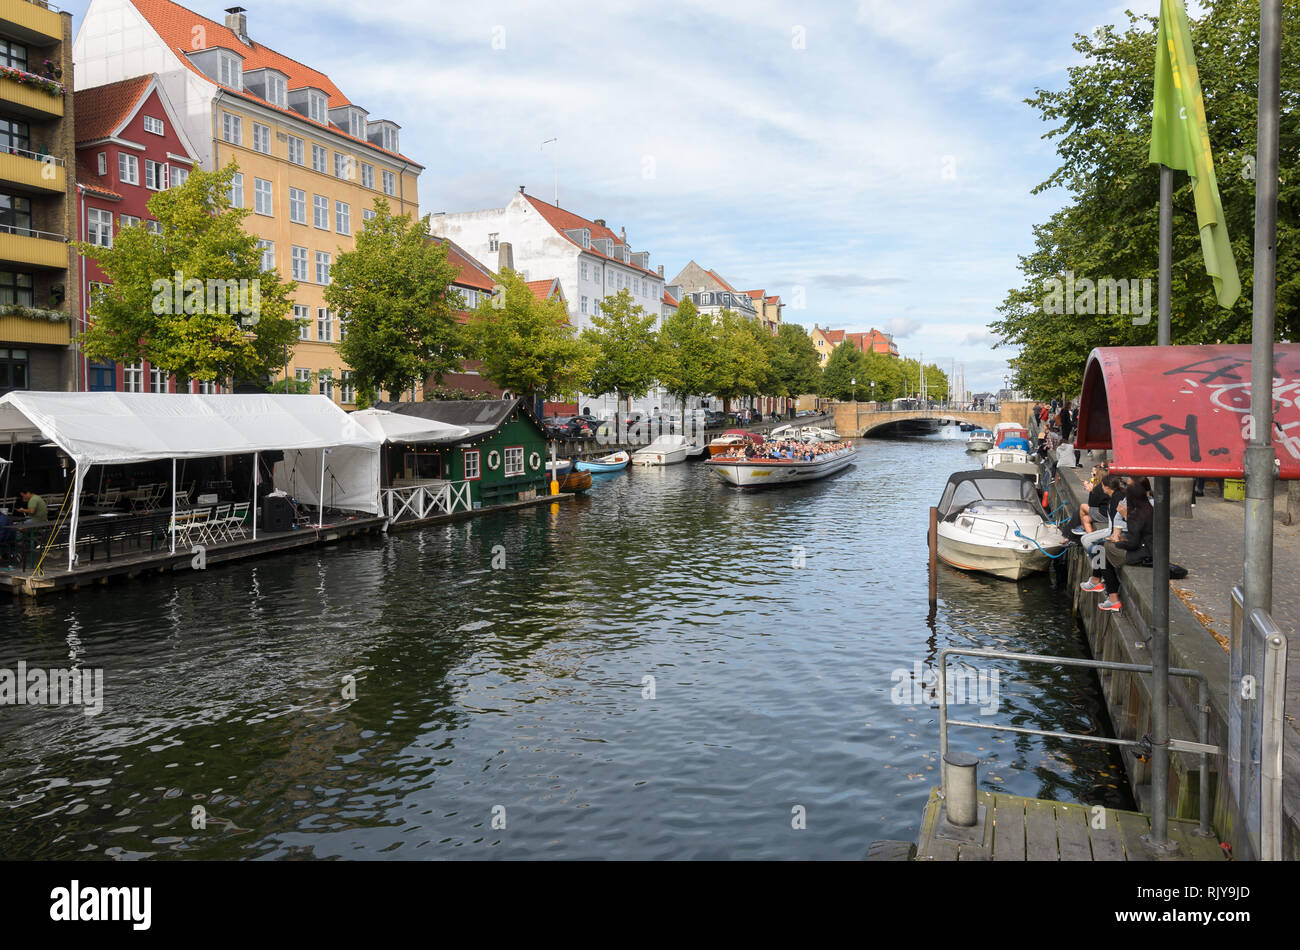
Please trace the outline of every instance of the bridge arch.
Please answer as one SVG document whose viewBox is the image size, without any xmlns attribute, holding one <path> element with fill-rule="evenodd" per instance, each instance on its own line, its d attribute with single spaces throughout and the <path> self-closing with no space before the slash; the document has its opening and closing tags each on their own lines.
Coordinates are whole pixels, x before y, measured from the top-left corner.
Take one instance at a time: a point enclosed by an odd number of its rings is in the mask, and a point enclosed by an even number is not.
<svg viewBox="0 0 1300 950">
<path fill-rule="evenodd" d="M 855 434 L 861 437 L 866 437 L 888 426 L 909 422 L 933 422 L 937 424 L 968 424 L 991 430 L 995 425 L 1003 420 L 1001 412 L 934 410 L 883 410 L 858 413 L 858 424 L 854 430 Z"/>
</svg>

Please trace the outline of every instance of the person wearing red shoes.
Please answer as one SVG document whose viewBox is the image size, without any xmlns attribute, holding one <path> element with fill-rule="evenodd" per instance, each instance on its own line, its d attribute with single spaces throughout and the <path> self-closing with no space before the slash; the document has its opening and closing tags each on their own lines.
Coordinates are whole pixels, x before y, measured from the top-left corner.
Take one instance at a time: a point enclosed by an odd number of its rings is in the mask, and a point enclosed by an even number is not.
<svg viewBox="0 0 1300 950">
<path fill-rule="evenodd" d="M 1153 511 L 1144 486 L 1145 479 L 1135 479 L 1126 490 L 1126 526 L 1122 534 L 1117 530 L 1105 544 L 1106 563 L 1102 573 L 1107 598 L 1098 606 L 1102 610 L 1118 612 L 1122 607 L 1119 597 L 1119 581 L 1115 566 L 1119 564 L 1136 565 L 1151 557 L 1153 549 Z"/>
</svg>

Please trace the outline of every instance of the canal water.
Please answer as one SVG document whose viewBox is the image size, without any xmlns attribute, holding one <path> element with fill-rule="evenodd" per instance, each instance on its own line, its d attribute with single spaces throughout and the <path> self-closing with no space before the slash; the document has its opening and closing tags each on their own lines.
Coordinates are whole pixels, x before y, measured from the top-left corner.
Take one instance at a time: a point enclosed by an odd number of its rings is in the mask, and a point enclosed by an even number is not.
<svg viewBox="0 0 1300 950">
<path fill-rule="evenodd" d="M 959 440 L 861 441 L 857 467 L 828 481 L 741 495 L 693 464 L 598 477 L 588 497 L 561 504 L 167 578 L 103 587 L 38 602 L 0 601 L 0 667 L 102 669 L 106 698 L 98 716 L 68 707 L 0 706 L 0 858 L 861 858 L 874 839 L 915 839 L 927 794 L 938 781 L 937 709 L 923 690 L 939 648 L 962 646 L 1086 656 L 1067 609 L 1068 597 L 1046 575 L 1017 583 L 941 570 L 938 609 L 928 617 L 926 523 L 950 472 L 974 466 Z M 1126 805 L 1122 768 L 1105 747 L 956 729 L 952 744 L 982 758 L 981 787 L 1059 800 Z M 1087 673 L 982 661 L 973 665 L 961 717 L 1082 732 L 1108 729 L 1092 677 Z"/>
</svg>

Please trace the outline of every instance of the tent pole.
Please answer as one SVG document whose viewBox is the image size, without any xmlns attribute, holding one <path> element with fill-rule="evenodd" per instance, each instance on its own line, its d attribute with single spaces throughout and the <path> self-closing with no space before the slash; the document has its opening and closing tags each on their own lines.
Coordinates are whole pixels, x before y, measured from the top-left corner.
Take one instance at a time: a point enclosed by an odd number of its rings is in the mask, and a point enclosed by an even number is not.
<svg viewBox="0 0 1300 950">
<path fill-rule="evenodd" d="M 260 472 L 259 468 L 260 460 L 260 452 L 254 452 L 254 465 L 252 489 L 253 533 L 252 537 L 254 541 L 257 539 L 258 502 L 257 493 Z"/>
<path fill-rule="evenodd" d="M 89 466 L 83 467 L 82 463 L 77 459 L 73 491 L 70 501 L 72 508 L 68 547 L 68 572 L 73 572 L 76 562 L 76 541 L 79 522 L 80 494 L 83 481 L 83 473 Z"/>
<path fill-rule="evenodd" d="M 325 472 L 326 449 L 322 448 L 320 486 L 318 497 L 318 529 L 323 528 L 324 495 L 323 495 Z"/>
<path fill-rule="evenodd" d="M 170 553 L 175 554 L 176 522 L 176 460 L 173 456 L 171 468 L 171 504 L 170 541 Z"/>
</svg>

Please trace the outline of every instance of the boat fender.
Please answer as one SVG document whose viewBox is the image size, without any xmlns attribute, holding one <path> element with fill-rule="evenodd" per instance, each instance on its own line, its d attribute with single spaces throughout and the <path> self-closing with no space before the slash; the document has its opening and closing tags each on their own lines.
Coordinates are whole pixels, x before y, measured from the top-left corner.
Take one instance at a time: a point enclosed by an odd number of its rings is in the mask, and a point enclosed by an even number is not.
<svg viewBox="0 0 1300 950">
<path fill-rule="evenodd" d="M 500 455 L 497 450 L 493 450 L 488 453 L 487 462 L 489 469 L 494 471 L 498 469 L 500 465 Z"/>
<path fill-rule="evenodd" d="M 540 467 L 540 455 L 535 451 L 529 456 L 529 465 L 531 469 L 536 470 Z"/>
<path fill-rule="evenodd" d="M 1042 503 L 1042 507 L 1046 510 L 1049 503 L 1050 492 L 1046 490 L 1043 493 Z"/>
</svg>

